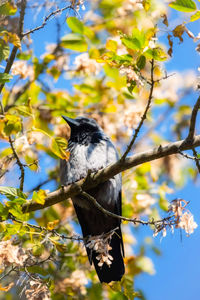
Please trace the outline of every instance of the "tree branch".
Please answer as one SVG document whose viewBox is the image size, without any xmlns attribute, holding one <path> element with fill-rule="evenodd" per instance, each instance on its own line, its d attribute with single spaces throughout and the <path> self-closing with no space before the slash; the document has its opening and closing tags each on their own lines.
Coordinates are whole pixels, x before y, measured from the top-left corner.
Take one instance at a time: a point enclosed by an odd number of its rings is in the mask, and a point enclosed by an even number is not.
<svg viewBox="0 0 200 300">
<path fill-rule="evenodd" d="M 200 158 L 193 156 L 187 154 L 180 151 L 178 153 L 184 157 L 188 159 L 200 161 Z"/>
<path fill-rule="evenodd" d="M 196 102 L 193 108 L 190 121 L 189 133 L 187 139 L 192 140 L 194 138 L 195 130 L 196 120 L 198 111 L 200 107 L 200 95 Z"/>
<path fill-rule="evenodd" d="M 82 191 L 86 191 L 90 189 L 120 173 L 126 170 L 137 166 L 142 164 L 146 162 L 152 161 L 166 156 L 178 153 L 181 151 L 188 150 L 200 146 L 200 135 L 194 137 L 192 141 L 187 139 L 170 143 L 164 146 L 161 145 L 153 149 L 143 152 L 134 155 L 125 159 L 123 162 L 120 160 L 115 163 L 104 168 L 95 173 L 92 173 L 87 180 L 83 179 L 73 184 L 64 187 L 64 186 L 57 190 L 48 194 L 45 200 L 44 205 L 39 204 L 32 201 L 27 202 L 23 207 L 23 212 L 29 212 L 34 211 L 48 207 L 65 200 L 78 194 Z"/>
<path fill-rule="evenodd" d="M 83 241 L 84 240 L 81 236 L 75 235 L 71 236 L 67 236 L 63 234 L 58 233 L 55 229 L 51 230 L 50 230 L 45 227 L 44 227 L 37 225 L 31 224 L 17 219 L 12 215 L 9 216 L 11 220 L 20 224 L 22 224 L 22 226 L 27 227 L 33 228 L 38 231 L 46 233 L 43 235 L 45 236 L 47 234 L 51 234 L 55 236 L 57 236 L 62 239 L 69 240 Z M 34 234 L 33 232 L 32 234 Z"/>
<path fill-rule="evenodd" d="M 200 160 L 198 157 L 198 155 L 195 149 L 195 148 L 192 149 L 194 157 L 194 158 L 196 165 L 197 168 L 199 173 L 200 173 L 200 164 L 199 160 Z"/>
<path fill-rule="evenodd" d="M 47 23 L 47 22 L 51 17 L 56 15 L 64 11 L 65 10 L 69 9 L 73 9 L 75 8 L 71 5 L 67 5 L 69 6 L 66 6 L 60 9 L 58 9 L 52 12 L 44 18 L 44 20 L 42 24 L 41 25 L 29 30 L 21 35 L 23 36 L 23 37 L 29 34 L 34 33 L 34 32 L 39 30 L 43 28 Z"/>
<path fill-rule="evenodd" d="M 24 165 L 21 162 L 14 147 L 13 142 L 10 136 L 9 137 L 9 142 L 14 156 L 16 160 L 21 172 L 20 181 L 20 191 L 23 191 L 24 181 L 25 173 L 24 169 Z"/>
<path fill-rule="evenodd" d="M 21 0 L 21 6 L 19 22 L 18 35 L 20 39 L 21 41 L 23 37 L 22 35 L 24 23 L 24 19 L 26 6 L 26 0 Z M 11 53 L 7 63 L 6 67 L 4 71 L 4 73 L 9 74 L 11 68 L 15 59 L 18 48 L 19 47 L 14 46 Z M 0 93 L 1 93 L 3 88 L 5 84 L 6 83 L 2 83 L 0 86 Z M 2 104 L 1 102 L 1 106 L 2 114 L 4 114 L 4 109 Z"/>
<path fill-rule="evenodd" d="M 111 212 L 105 209 L 98 203 L 96 199 L 89 194 L 83 191 L 81 193 L 82 197 L 83 196 L 89 200 L 91 202 L 101 211 L 105 214 L 111 217 L 116 218 L 120 220 L 131 222 L 135 224 L 138 223 L 144 225 L 152 225 L 156 226 L 156 224 L 162 223 L 168 221 L 173 217 L 171 216 L 170 216 L 166 218 L 159 220 L 144 221 L 136 218 L 129 218 L 118 215 Z"/>
<path fill-rule="evenodd" d="M 147 105 L 145 110 L 141 118 L 140 122 L 138 126 L 135 130 L 135 132 L 131 141 L 127 147 L 127 148 L 124 154 L 122 155 L 121 160 L 122 161 L 124 161 L 126 157 L 130 151 L 135 142 L 135 141 L 147 115 L 147 113 L 150 107 L 152 99 L 154 86 L 155 83 L 153 74 L 154 70 L 154 61 L 152 58 L 151 65 L 151 73 L 150 90 Z"/>
</svg>

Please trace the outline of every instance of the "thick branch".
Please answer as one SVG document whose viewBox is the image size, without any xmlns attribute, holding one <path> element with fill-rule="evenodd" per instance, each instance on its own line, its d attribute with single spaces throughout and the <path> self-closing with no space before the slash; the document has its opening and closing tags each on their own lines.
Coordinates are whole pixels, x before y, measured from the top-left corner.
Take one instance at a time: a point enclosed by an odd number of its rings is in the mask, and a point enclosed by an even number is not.
<svg viewBox="0 0 200 300">
<path fill-rule="evenodd" d="M 164 146 L 160 146 L 142 153 L 136 154 L 130 157 L 126 158 L 123 162 L 119 160 L 115 163 L 93 174 L 91 174 L 88 180 L 83 179 L 75 183 L 50 193 L 47 195 L 44 205 L 39 204 L 31 201 L 23 206 L 23 212 L 29 212 L 34 211 L 48 207 L 63 201 L 80 193 L 81 190 L 86 191 L 90 189 L 120 173 L 126 170 L 150 161 L 154 160 L 170 155 L 178 153 L 181 151 L 192 149 L 196 147 L 200 146 L 200 135 L 197 135 L 192 141 L 187 139 L 171 143 Z"/>
</svg>

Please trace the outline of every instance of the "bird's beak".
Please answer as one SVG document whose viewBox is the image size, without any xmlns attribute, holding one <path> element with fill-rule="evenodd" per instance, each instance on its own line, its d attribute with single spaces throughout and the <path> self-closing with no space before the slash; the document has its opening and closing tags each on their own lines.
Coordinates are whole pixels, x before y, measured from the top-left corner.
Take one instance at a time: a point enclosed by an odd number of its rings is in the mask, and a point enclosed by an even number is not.
<svg viewBox="0 0 200 300">
<path fill-rule="evenodd" d="M 67 122 L 70 127 L 71 129 L 71 127 L 75 127 L 79 125 L 79 123 L 74 119 L 64 116 L 61 117 Z"/>
</svg>

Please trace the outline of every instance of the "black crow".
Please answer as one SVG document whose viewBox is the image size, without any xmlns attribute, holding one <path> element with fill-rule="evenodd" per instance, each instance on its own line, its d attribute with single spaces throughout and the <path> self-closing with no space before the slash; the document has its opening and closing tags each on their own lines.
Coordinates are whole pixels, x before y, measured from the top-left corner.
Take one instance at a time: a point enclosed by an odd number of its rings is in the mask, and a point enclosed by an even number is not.
<svg viewBox="0 0 200 300">
<path fill-rule="evenodd" d="M 71 129 L 71 135 L 67 145 L 70 152 L 70 157 L 68 161 L 61 160 L 60 170 L 61 182 L 64 186 L 75 182 L 87 176 L 88 171 L 95 172 L 117 161 L 118 159 L 118 154 L 115 147 L 94 119 L 83 117 L 79 117 L 73 119 L 63 116 L 64 120 L 67 122 Z M 87 199 L 80 195 L 72 198 L 73 203 L 82 231 L 84 237 L 91 237 L 107 233 L 117 228 L 111 238 L 109 254 L 113 257 L 112 264 L 103 263 L 101 267 L 97 258 L 99 253 L 92 249 L 86 247 L 87 252 L 90 263 L 94 263 L 95 268 L 100 281 L 108 283 L 112 281 L 120 281 L 124 273 L 124 266 L 123 257 L 124 253 L 122 236 L 120 226 L 120 220 L 109 216 L 99 210 Z M 87 193 L 94 197 L 102 207 L 116 214 L 121 215 L 121 175 L 119 174 L 112 178 L 87 191 Z"/>
</svg>

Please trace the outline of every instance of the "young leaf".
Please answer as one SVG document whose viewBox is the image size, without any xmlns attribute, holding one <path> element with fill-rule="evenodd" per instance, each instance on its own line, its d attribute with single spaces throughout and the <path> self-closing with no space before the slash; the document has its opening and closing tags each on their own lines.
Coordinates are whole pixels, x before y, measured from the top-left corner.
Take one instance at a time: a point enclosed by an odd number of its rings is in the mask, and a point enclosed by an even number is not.
<svg viewBox="0 0 200 300">
<path fill-rule="evenodd" d="M 25 199 L 27 198 L 26 194 L 22 192 L 18 189 L 17 188 L 9 187 L 1 186 L 0 189 L 0 194 L 1 194 L 5 195 L 8 199 L 13 198 L 11 199 L 18 197 L 16 198 L 21 198 Z"/>
<path fill-rule="evenodd" d="M 168 57 L 164 50 L 162 48 L 158 47 L 157 48 L 149 49 L 148 50 L 144 52 L 144 55 L 149 59 L 153 59 L 159 61 L 165 61 Z"/>
<path fill-rule="evenodd" d="M 15 15 L 16 11 L 17 11 L 17 7 L 9 2 L 7 2 L 1 5 L 0 6 L 0 15 L 7 15 L 5 16 L 10 15 Z"/>
<path fill-rule="evenodd" d="M 45 191 L 43 190 L 39 190 L 38 192 L 34 191 L 33 193 L 32 200 L 39 204 L 43 204 L 42 205 L 45 203 L 45 199 L 47 195 Z"/>
<path fill-rule="evenodd" d="M 132 38 L 130 37 L 126 37 L 122 39 L 122 43 L 128 48 L 134 50 L 139 50 L 141 49 L 141 45 L 139 40 L 137 38 L 133 37 Z"/>
<path fill-rule="evenodd" d="M 10 81 L 11 78 L 12 80 L 12 76 L 6 73 L 0 73 L 0 83 L 5 83 Z"/>
<path fill-rule="evenodd" d="M 4 206 L 1 202 L 0 204 L 0 215 L 2 220 L 6 220 L 9 212 L 8 207 Z"/>
<path fill-rule="evenodd" d="M 112 52 L 116 52 L 117 50 L 117 46 L 118 46 L 116 41 L 109 39 L 111 40 L 107 40 L 106 45 L 106 49 L 112 51 Z"/>
<path fill-rule="evenodd" d="M 7 136 L 12 135 L 10 134 L 15 134 L 21 131 L 22 127 L 21 121 L 20 117 L 14 115 L 10 115 L 8 113 L 5 117 L 4 123 L 5 121 L 4 131 Z"/>
<path fill-rule="evenodd" d="M 67 23 L 71 30 L 75 33 L 83 34 L 84 29 L 84 25 L 75 17 L 68 17 L 67 19 Z"/>
<path fill-rule="evenodd" d="M 73 34 L 69 34 L 63 37 L 62 40 L 61 46 L 63 46 L 65 48 L 81 52 L 83 52 L 87 51 L 88 47 L 87 42 L 86 43 L 85 38 L 81 35 L 77 33 L 71 33 Z"/>
<path fill-rule="evenodd" d="M 51 222 L 48 222 L 47 227 L 48 230 L 52 230 L 58 225 L 59 221 L 60 220 L 55 220 Z"/>
<path fill-rule="evenodd" d="M 137 66 L 140 70 L 144 68 L 146 64 L 146 57 L 143 55 L 139 57 L 137 61 Z"/>
<path fill-rule="evenodd" d="M 190 22 L 196 21 L 196 20 L 200 19 L 200 10 L 197 11 L 197 12 L 190 17 Z"/>
<path fill-rule="evenodd" d="M 59 137 L 55 137 L 57 138 L 52 138 L 51 149 L 54 154 L 59 158 L 68 160 L 69 158 L 69 151 L 66 151 L 68 143 L 67 142 L 65 138 Z"/>
<path fill-rule="evenodd" d="M 12 43 L 13 45 L 20 49 L 21 49 L 21 42 L 19 37 L 16 33 L 6 32 L 5 38 L 4 38 L 6 42 Z"/>
<path fill-rule="evenodd" d="M 176 1 L 169 3 L 169 6 L 174 9 L 179 11 L 186 12 L 192 12 L 196 10 L 196 5 L 194 1 L 190 0 L 176 0 Z"/>
<path fill-rule="evenodd" d="M 0 40 L 0 61 L 5 60 L 8 58 L 10 50 L 9 51 L 9 47 L 1 38 Z"/>
</svg>

